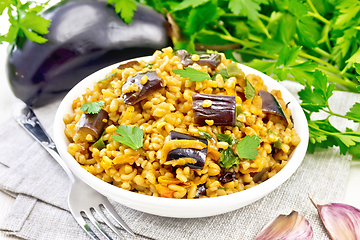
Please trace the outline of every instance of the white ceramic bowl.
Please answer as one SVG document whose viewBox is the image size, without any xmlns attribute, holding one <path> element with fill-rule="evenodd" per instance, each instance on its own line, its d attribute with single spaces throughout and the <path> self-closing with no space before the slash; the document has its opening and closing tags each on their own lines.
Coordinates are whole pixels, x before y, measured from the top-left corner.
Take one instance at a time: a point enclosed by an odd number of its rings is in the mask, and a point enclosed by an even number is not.
<svg viewBox="0 0 360 240">
<path fill-rule="evenodd" d="M 91 174 L 81 167 L 77 162 L 67 151 L 67 147 L 69 142 L 64 133 L 64 129 L 63 116 L 67 113 L 72 113 L 72 101 L 83 94 L 86 88 L 93 88 L 93 84 L 101 79 L 115 67 L 119 65 L 120 63 L 102 69 L 92 74 L 77 84 L 65 97 L 62 101 L 56 113 L 54 124 L 54 139 L 59 153 L 73 173 L 93 188 L 107 197 L 128 207 L 144 212 L 161 216 L 183 218 L 193 218 L 217 215 L 238 209 L 254 202 L 268 194 L 283 183 L 294 173 L 301 163 L 307 150 L 309 135 L 307 121 L 302 109 L 290 92 L 277 82 L 268 76 L 252 68 L 242 65 L 241 66 L 245 74 L 255 74 L 260 75 L 269 90 L 276 89 L 281 91 L 285 102 L 290 102 L 289 106 L 292 112 L 295 127 L 296 131 L 301 138 L 301 142 L 293 152 L 287 165 L 278 173 L 273 177 L 262 183 L 256 186 L 241 192 L 219 197 L 200 199 L 172 199 L 148 196 L 132 192 L 116 187 L 101 180 Z M 140 60 L 149 61 L 152 57 L 142 57 L 134 60 Z"/>
</svg>

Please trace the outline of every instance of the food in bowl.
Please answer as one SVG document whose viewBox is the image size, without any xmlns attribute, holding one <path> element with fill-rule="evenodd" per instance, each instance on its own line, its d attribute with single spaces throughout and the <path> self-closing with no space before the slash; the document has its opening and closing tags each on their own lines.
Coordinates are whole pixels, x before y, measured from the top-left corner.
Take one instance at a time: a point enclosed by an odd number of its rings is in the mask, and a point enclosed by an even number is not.
<svg viewBox="0 0 360 240">
<path fill-rule="evenodd" d="M 173 52 L 171 47 L 154 53 L 150 61 L 131 61 L 120 65 L 94 84 L 93 89 L 88 89 L 72 103 L 73 113 L 64 115 L 65 134 L 69 141 L 68 151 L 84 169 L 100 179 L 123 189 L 151 196 L 171 198 L 206 198 L 226 195 L 242 191 L 262 183 L 275 175 L 287 164 L 290 155 L 301 141 L 295 130 L 291 112 L 278 89 L 267 92 L 267 88 L 260 76 L 252 74 L 245 75 L 238 64 L 232 62 L 220 53 L 190 54 L 184 50 Z"/>
</svg>

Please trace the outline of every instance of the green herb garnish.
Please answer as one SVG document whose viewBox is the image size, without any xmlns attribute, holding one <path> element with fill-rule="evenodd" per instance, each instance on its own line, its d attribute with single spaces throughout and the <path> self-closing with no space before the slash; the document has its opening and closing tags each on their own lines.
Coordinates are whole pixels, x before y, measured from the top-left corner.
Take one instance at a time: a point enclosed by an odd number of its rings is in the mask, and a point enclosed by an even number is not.
<svg viewBox="0 0 360 240">
<path fill-rule="evenodd" d="M 98 101 L 96 102 L 90 102 L 82 104 L 83 105 L 79 108 L 85 113 L 94 114 L 99 113 L 99 112 L 104 105 L 104 101 Z"/>
<path fill-rule="evenodd" d="M 179 75 L 184 78 L 189 78 L 189 81 L 194 81 L 199 82 L 204 80 L 211 79 L 210 75 L 207 73 L 202 72 L 190 67 L 185 67 L 184 69 L 180 69 L 174 70 L 172 71 L 176 74 Z"/>
<path fill-rule="evenodd" d="M 103 140 L 103 136 L 105 132 L 104 130 L 103 132 L 97 141 L 93 143 L 95 144 L 92 144 L 96 146 L 98 150 L 101 150 L 106 147 L 106 145 L 104 141 Z"/>
<path fill-rule="evenodd" d="M 245 97 L 246 99 L 250 99 L 254 97 L 255 95 L 255 89 L 250 82 L 246 79 L 246 86 L 244 87 L 244 91 Z"/>
<path fill-rule="evenodd" d="M 267 133 L 273 135 L 278 136 L 276 134 L 272 129 L 268 129 Z"/>
<path fill-rule="evenodd" d="M 234 153 L 230 146 L 227 149 L 223 150 L 221 150 L 221 155 L 219 159 L 220 166 L 224 168 L 229 169 L 234 166 L 238 166 L 238 165 L 240 161 L 240 157 L 239 159 Z"/>
<path fill-rule="evenodd" d="M 236 116 L 237 116 L 242 113 L 243 113 L 242 108 L 243 107 L 239 104 L 237 105 L 236 106 Z"/>
<path fill-rule="evenodd" d="M 143 130 L 136 126 L 130 127 L 132 126 L 120 125 L 116 131 L 119 135 L 112 135 L 111 137 L 116 141 L 124 144 L 130 147 L 134 150 L 135 150 L 142 147 L 143 145 Z"/>
<path fill-rule="evenodd" d="M 215 133 L 216 138 L 217 136 L 218 141 L 225 142 L 226 142 L 230 145 L 232 145 L 238 143 L 239 140 L 234 138 L 230 135 L 226 134 L 221 134 Z"/>
<path fill-rule="evenodd" d="M 276 140 L 278 141 L 274 142 L 274 147 L 278 149 L 281 149 L 282 142 L 280 140 Z"/>
<path fill-rule="evenodd" d="M 255 148 L 259 147 L 259 146 L 261 139 L 260 137 L 255 135 L 251 136 L 248 135 L 244 137 L 236 147 L 238 156 L 241 158 L 251 159 L 255 159 L 255 158 L 258 154 L 258 150 Z"/>
<path fill-rule="evenodd" d="M 147 63 L 144 67 L 145 68 L 152 69 L 152 65 L 154 64 Z"/>
<path fill-rule="evenodd" d="M 213 75 L 212 80 L 215 80 L 217 75 L 220 74 L 225 82 L 229 77 L 229 75 L 226 69 L 224 69 L 226 68 L 222 69 L 217 72 Z"/>
<path fill-rule="evenodd" d="M 214 54 L 219 54 L 219 52 L 215 50 L 207 49 L 206 52 L 207 54 L 211 54 L 216 53 Z M 190 0 L 192 1 L 194 0 Z M 207 1 L 208 0 L 206 0 L 206 1 Z"/>
<path fill-rule="evenodd" d="M 229 146 L 226 150 L 221 150 L 221 155 L 219 161 L 221 167 L 228 169 L 234 166 L 238 166 L 239 162 L 240 162 L 240 158 L 253 159 L 258 155 L 258 150 L 255 148 L 259 147 L 261 139 L 260 137 L 254 135 L 252 136 L 245 136 L 242 140 L 234 139 L 231 135 L 223 134 L 215 134 L 219 142 L 220 141 L 228 142 Z M 236 144 L 237 155 L 233 152 L 232 145 Z"/>
<path fill-rule="evenodd" d="M 101 82 L 109 80 L 109 79 L 117 74 L 117 72 L 115 72 L 111 74 L 105 78 L 97 82 Z"/>
<path fill-rule="evenodd" d="M 227 149 L 221 150 L 221 155 L 219 159 L 220 166 L 224 168 L 229 169 L 234 166 L 238 166 L 239 162 L 240 162 L 240 158 L 236 156 L 232 149 L 232 147 L 233 145 L 238 143 L 240 141 L 239 140 L 234 138 L 230 135 L 226 134 L 219 134 L 215 133 L 216 138 L 217 136 L 218 141 L 226 142 L 230 145 L 229 146 Z"/>
<path fill-rule="evenodd" d="M 235 122 L 235 126 L 239 128 L 239 129 L 243 127 L 245 125 L 243 123 L 237 120 Z"/>
<path fill-rule="evenodd" d="M 199 137 L 200 137 L 204 139 L 211 139 L 212 137 L 210 134 L 205 131 L 198 129 Z"/>
</svg>

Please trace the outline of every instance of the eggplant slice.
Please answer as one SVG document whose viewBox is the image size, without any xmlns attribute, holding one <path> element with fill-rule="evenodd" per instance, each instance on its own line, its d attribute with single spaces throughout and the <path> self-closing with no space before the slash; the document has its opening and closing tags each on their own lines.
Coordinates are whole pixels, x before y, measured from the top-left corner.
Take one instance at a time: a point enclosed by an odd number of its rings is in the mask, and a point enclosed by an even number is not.
<svg viewBox="0 0 360 240">
<path fill-rule="evenodd" d="M 196 124 L 203 125 L 207 125 L 206 120 L 213 120 L 213 125 L 220 126 L 235 126 L 236 110 L 236 102 L 234 96 L 223 95 L 201 94 L 193 94 L 192 96 L 193 102 L 193 106 L 192 106 L 194 114 L 194 119 Z M 204 101 L 211 101 L 211 105 L 207 107 L 204 107 Z"/>
<path fill-rule="evenodd" d="M 167 162 L 170 161 L 188 158 L 194 159 L 197 162 L 193 163 L 186 163 L 185 165 L 191 167 L 189 168 L 197 169 L 201 169 L 204 167 L 206 159 L 207 153 L 207 146 L 206 148 L 199 150 L 200 149 L 184 148 L 178 148 L 173 150 L 169 152 L 167 158 Z M 170 141 L 173 140 L 188 140 L 199 141 L 207 145 L 208 143 L 206 139 L 203 139 L 199 137 L 173 131 L 171 131 L 170 134 Z"/>
<path fill-rule="evenodd" d="M 101 135 L 106 125 L 106 123 L 108 119 L 108 114 L 105 110 L 101 109 L 100 112 L 95 114 L 83 113 L 77 125 L 79 127 L 78 128 L 77 132 L 83 134 L 81 135 L 85 136 L 89 134 L 93 137 L 93 141 L 97 141 Z"/>
<path fill-rule="evenodd" d="M 221 57 L 220 54 L 215 53 L 207 54 L 198 54 L 199 58 L 199 60 L 198 61 L 194 61 L 192 58 L 193 55 L 188 52 L 185 50 L 179 50 L 174 53 L 179 57 L 179 58 L 184 67 L 186 67 L 195 63 L 196 63 L 199 65 L 205 66 L 205 65 L 209 67 L 213 70 L 215 70 L 218 65 L 219 65 L 221 61 Z"/>
<path fill-rule="evenodd" d="M 122 87 L 122 91 L 125 91 L 125 89 L 134 85 L 136 85 L 137 90 L 124 93 L 123 96 L 124 102 L 129 105 L 133 105 L 144 99 L 156 91 L 162 88 L 163 88 L 163 81 L 158 75 L 156 71 L 149 71 L 149 72 L 137 74 L 134 76 L 128 79 Z M 145 84 L 141 84 L 141 79 L 144 77 L 148 78 Z"/>
<path fill-rule="evenodd" d="M 281 122 L 283 122 L 286 127 L 288 126 L 288 121 L 283 110 L 281 106 L 275 97 L 270 93 L 264 90 L 259 90 L 259 94 L 262 99 L 262 111 L 268 115 L 266 118 L 269 120 L 275 120 L 275 122 L 278 118 Z"/>
</svg>

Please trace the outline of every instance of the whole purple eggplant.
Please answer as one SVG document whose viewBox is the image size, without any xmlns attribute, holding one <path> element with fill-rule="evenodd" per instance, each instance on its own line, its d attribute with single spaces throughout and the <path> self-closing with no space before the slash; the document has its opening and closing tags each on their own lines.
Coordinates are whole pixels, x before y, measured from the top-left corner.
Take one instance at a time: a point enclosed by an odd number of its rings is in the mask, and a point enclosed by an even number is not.
<svg viewBox="0 0 360 240">
<path fill-rule="evenodd" d="M 169 38 L 167 32 L 167 23 L 164 17 L 150 8 L 138 5 L 131 24 L 126 25 L 112 7 L 106 1 L 86 0 L 61 2 L 43 13 L 43 17 L 51 20 L 49 32 L 45 37 L 49 40 L 43 44 L 34 43 L 26 39 L 19 39 L 9 54 L 7 63 L 8 77 L 12 90 L 16 96 L 29 105 L 36 107 L 42 106 L 62 96 L 77 83 L 85 77 L 106 66 L 117 62 L 136 57 L 150 55 L 157 49 L 160 49 L 169 45 Z"/>
</svg>

